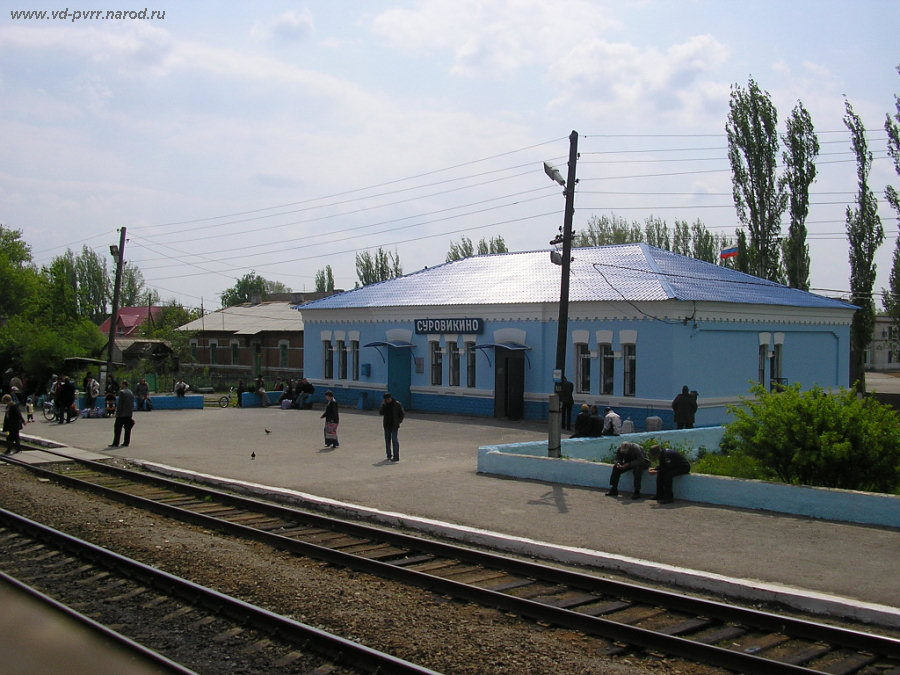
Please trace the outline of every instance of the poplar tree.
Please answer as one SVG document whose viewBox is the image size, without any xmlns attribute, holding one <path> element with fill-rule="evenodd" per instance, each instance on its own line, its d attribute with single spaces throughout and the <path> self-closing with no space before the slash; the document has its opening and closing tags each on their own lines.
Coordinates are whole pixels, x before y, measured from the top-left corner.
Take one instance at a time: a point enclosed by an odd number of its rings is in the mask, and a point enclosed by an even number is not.
<svg viewBox="0 0 900 675">
<path fill-rule="evenodd" d="M 784 240 L 782 250 L 788 286 L 809 291 L 809 280 L 810 262 L 805 221 L 808 214 L 809 202 L 809 187 L 816 177 L 815 160 L 819 152 L 819 146 L 810 115 L 799 100 L 787 121 L 787 132 L 782 139 L 786 148 L 782 155 L 785 168 L 783 182 L 789 197 L 789 209 L 790 221 L 788 237 Z"/>
<path fill-rule="evenodd" d="M 326 265 L 326 267 L 322 270 L 317 271 L 315 278 L 315 286 L 317 292 L 329 292 L 334 291 L 334 281 L 332 269 L 330 265 Z"/>
<path fill-rule="evenodd" d="M 748 230 L 750 236 L 747 248 L 748 259 L 739 263 L 747 266 L 752 274 L 778 282 L 781 278 L 779 235 L 781 226 L 780 219 L 786 205 L 786 197 L 776 176 L 776 166 L 779 143 L 777 131 L 777 112 L 768 93 L 761 90 L 751 76 L 746 91 L 737 84 L 732 86 L 729 115 L 726 127 L 733 184 L 733 198 L 739 219 Z"/>
<path fill-rule="evenodd" d="M 356 255 L 356 267 L 358 278 L 358 285 L 363 286 L 397 277 L 403 274 L 400 264 L 399 256 L 395 253 L 386 253 L 380 246 L 374 257 L 368 250 Z"/>
<path fill-rule="evenodd" d="M 900 343 L 900 237 L 897 238 L 893 255 L 892 265 L 888 289 L 882 289 L 882 297 L 886 313 L 890 316 L 894 330 L 894 344 Z M 895 112 L 893 118 L 890 113 L 886 114 L 884 127 L 888 137 L 887 144 L 887 151 L 893 162 L 896 174 L 900 177 L 900 96 L 895 95 Z M 899 223 L 900 221 L 900 196 L 894 186 L 888 185 L 885 190 L 885 197 L 897 213 Z M 898 73 L 900 73 L 900 66 L 897 67 Z"/>
<path fill-rule="evenodd" d="M 846 208 L 846 228 L 850 246 L 849 251 L 851 302 L 859 307 L 854 316 L 851 328 L 851 376 L 858 391 L 865 394 L 864 353 L 871 341 L 875 322 L 875 310 L 873 291 L 876 275 L 875 253 L 883 241 L 884 232 L 877 210 L 877 201 L 868 183 L 873 154 L 868 150 L 864 124 L 845 98 L 845 124 L 850 131 L 851 145 L 857 160 L 858 193 L 855 205 Z"/>
</svg>

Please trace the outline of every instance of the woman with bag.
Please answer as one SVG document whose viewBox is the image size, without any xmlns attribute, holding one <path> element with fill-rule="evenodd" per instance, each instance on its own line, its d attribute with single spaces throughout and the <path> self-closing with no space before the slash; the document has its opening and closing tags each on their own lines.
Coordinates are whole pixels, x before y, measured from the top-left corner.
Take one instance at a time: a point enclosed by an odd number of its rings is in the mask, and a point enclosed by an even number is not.
<svg viewBox="0 0 900 675">
<path fill-rule="evenodd" d="M 335 448 L 339 447 L 337 431 L 339 420 L 338 405 L 334 398 L 333 394 L 330 390 L 325 392 L 326 407 L 323 413 L 320 417 L 325 419 L 324 434 L 325 442 L 325 446 Z"/>
</svg>

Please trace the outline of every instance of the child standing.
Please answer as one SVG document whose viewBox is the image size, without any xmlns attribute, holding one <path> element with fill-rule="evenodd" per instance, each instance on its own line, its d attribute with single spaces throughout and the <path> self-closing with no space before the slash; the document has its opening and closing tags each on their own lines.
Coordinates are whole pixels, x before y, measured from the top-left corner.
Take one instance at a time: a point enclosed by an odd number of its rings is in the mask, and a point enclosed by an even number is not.
<svg viewBox="0 0 900 675">
<path fill-rule="evenodd" d="M 19 433 L 24 425 L 22 414 L 17 404 L 14 403 L 12 398 L 8 393 L 0 399 L 0 403 L 7 405 L 2 430 L 7 433 L 7 448 L 4 454 L 13 454 L 21 451 L 21 443 Z"/>
<path fill-rule="evenodd" d="M 30 423 L 34 421 L 34 404 L 32 396 L 28 396 L 26 400 L 26 421 Z"/>
</svg>

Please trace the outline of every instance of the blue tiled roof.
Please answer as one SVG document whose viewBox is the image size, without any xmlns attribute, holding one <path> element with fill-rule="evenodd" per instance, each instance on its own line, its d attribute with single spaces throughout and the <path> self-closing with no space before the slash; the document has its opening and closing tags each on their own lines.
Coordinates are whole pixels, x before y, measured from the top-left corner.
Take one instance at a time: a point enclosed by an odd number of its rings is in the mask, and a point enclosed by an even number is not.
<svg viewBox="0 0 900 675">
<path fill-rule="evenodd" d="M 781 285 L 716 265 L 643 244 L 625 244 L 573 249 L 570 282 L 570 302 L 683 300 L 777 305 L 801 307 L 853 309 L 852 305 Z M 302 305 L 302 309 L 326 309 L 475 304 L 507 304 L 552 303 L 559 302 L 561 267 L 550 262 L 549 250 L 474 256 L 331 296 Z"/>
</svg>

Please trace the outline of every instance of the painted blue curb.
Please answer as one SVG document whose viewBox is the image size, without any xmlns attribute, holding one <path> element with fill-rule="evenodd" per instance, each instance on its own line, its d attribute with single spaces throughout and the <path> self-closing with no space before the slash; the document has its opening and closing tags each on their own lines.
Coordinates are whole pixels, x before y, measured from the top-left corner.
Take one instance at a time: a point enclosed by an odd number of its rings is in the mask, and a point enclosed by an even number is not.
<svg viewBox="0 0 900 675">
<path fill-rule="evenodd" d="M 900 528 L 900 497 L 894 495 L 805 486 L 796 486 L 763 481 L 697 474 L 675 477 L 674 492 L 678 500 L 776 512 L 837 521 Z M 597 488 L 608 488 L 612 468 L 610 464 L 572 457 L 572 445 L 564 441 L 562 452 L 569 457 L 548 458 L 546 441 L 481 447 L 478 451 L 477 469 L 479 473 Z M 653 495 L 655 490 L 655 476 L 645 473 L 642 483 L 642 493 Z M 625 494 L 633 490 L 632 476 L 629 472 L 622 475 L 618 488 Z M 622 441 L 620 437 L 612 442 L 616 445 Z"/>
</svg>

